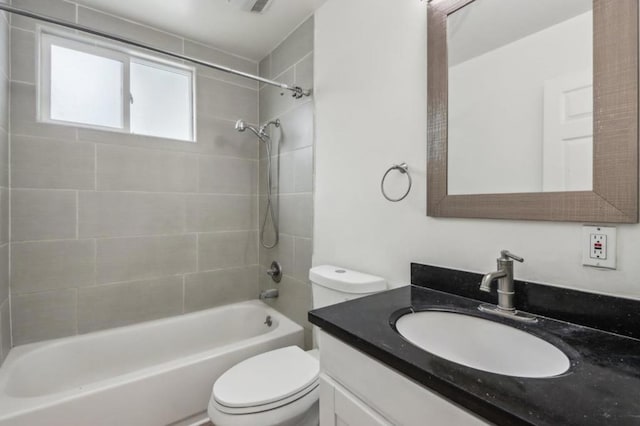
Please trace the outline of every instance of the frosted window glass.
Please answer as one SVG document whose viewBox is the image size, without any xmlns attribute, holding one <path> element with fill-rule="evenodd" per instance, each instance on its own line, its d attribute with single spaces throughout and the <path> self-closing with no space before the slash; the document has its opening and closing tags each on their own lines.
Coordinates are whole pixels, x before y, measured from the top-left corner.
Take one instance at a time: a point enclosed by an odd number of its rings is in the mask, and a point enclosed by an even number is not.
<svg viewBox="0 0 640 426">
<path fill-rule="evenodd" d="M 123 64 L 119 61 L 57 46 L 51 45 L 51 90 L 50 119 L 115 128 L 123 128 L 123 103 L 122 99 L 123 81 Z"/>
<path fill-rule="evenodd" d="M 192 132 L 193 122 L 191 112 L 192 104 L 191 95 L 192 87 L 190 75 L 157 67 L 151 64 L 132 62 L 130 71 L 132 103 L 131 108 L 131 133 L 183 140 L 193 140 Z"/>
</svg>

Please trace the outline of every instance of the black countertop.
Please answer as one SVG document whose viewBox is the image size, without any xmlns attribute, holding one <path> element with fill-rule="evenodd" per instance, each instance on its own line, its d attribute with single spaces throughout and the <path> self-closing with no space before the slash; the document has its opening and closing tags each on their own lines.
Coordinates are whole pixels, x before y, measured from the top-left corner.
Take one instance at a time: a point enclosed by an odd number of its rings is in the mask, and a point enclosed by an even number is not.
<svg viewBox="0 0 640 426">
<path fill-rule="evenodd" d="M 413 285 L 315 310 L 309 313 L 310 322 L 320 327 L 326 332 L 382 362 L 454 402 L 497 424 L 570 425 L 640 425 L 640 340 L 558 320 L 542 317 L 534 324 L 524 323 L 484 313 L 478 310 L 479 301 L 445 292 Z M 393 325 L 398 317 L 407 312 L 433 309 L 465 313 L 509 325 L 542 338 L 557 346 L 569 357 L 571 364 L 569 371 L 559 376 L 548 378 L 518 378 L 485 372 L 451 362 L 427 352 L 408 342 L 394 330 Z M 505 342 L 506 351 L 510 342 Z"/>
</svg>

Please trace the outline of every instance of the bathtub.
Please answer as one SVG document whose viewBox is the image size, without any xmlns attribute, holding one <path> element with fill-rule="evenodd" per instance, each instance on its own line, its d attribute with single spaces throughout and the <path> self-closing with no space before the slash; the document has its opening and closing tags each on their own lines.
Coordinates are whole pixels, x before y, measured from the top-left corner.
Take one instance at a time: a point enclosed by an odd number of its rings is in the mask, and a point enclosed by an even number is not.
<svg viewBox="0 0 640 426">
<path fill-rule="evenodd" d="M 214 381 L 229 368 L 240 361 L 263 352 L 290 345 L 303 345 L 303 331 L 301 327 L 260 301 L 248 301 L 181 316 L 72 337 L 21 346 L 13 348 L 0 370 L 0 426 L 133 426 L 190 425 L 206 419 L 206 409 Z"/>
</svg>

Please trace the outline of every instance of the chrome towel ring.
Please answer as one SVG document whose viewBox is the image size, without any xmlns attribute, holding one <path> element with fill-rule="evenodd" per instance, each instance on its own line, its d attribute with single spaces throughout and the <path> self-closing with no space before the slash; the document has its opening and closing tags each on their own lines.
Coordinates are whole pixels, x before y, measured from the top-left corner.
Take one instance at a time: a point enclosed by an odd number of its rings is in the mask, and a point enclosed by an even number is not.
<svg viewBox="0 0 640 426">
<path fill-rule="evenodd" d="M 408 170 L 408 166 L 405 162 L 398 165 L 394 164 L 384 174 L 380 185 L 382 194 L 388 201 L 393 202 L 398 202 L 404 200 L 408 195 L 411 189 L 412 185 L 412 179 Z M 406 175 L 408 179 L 408 187 L 405 193 L 400 197 L 395 199 L 389 197 L 385 191 L 384 184 L 386 179 L 389 173 L 394 170 L 398 170 L 402 174 Z"/>
</svg>

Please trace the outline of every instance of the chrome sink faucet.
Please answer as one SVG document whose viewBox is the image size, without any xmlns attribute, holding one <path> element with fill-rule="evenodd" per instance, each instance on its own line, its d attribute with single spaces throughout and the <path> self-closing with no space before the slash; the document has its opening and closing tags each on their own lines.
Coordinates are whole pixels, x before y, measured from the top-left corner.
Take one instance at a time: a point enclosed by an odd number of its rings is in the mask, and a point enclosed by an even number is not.
<svg viewBox="0 0 640 426">
<path fill-rule="evenodd" d="M 514 299 L 515 291 L 514 284 L 513 261 L 524 262 L 524 259 L 505 250 L 501 250 L 501 257 L 497 259 L 497 271 L 488 273 L 483 276 L 480 286 L 480 290 L 485 292 L 490 293 L 492 283 L 497 280 L 498 306 L 482 304 L 479 308 L 481 311 L 510 317 L 516 319 L 526 321 L 536 321 L 535 317 L 529 315 L 516 310 L 514 304 Z"/>
<path fill-rule="evenodd" d="M 506 250 L 501 250 L 501 257 L 497 259 L 497 264 L 498 270 L 487 274 L 483 277 L 480 286 L 480 290 L 489 293 L 491 292 L 491 285 L 493 281 L 498 280 L 498 308 L 507 311 L 515 311 L 513 300 L 514 292 L 513 259 L 521 263 L 524 262 L 524 259 L 511 253 Z"/>
</svg>

